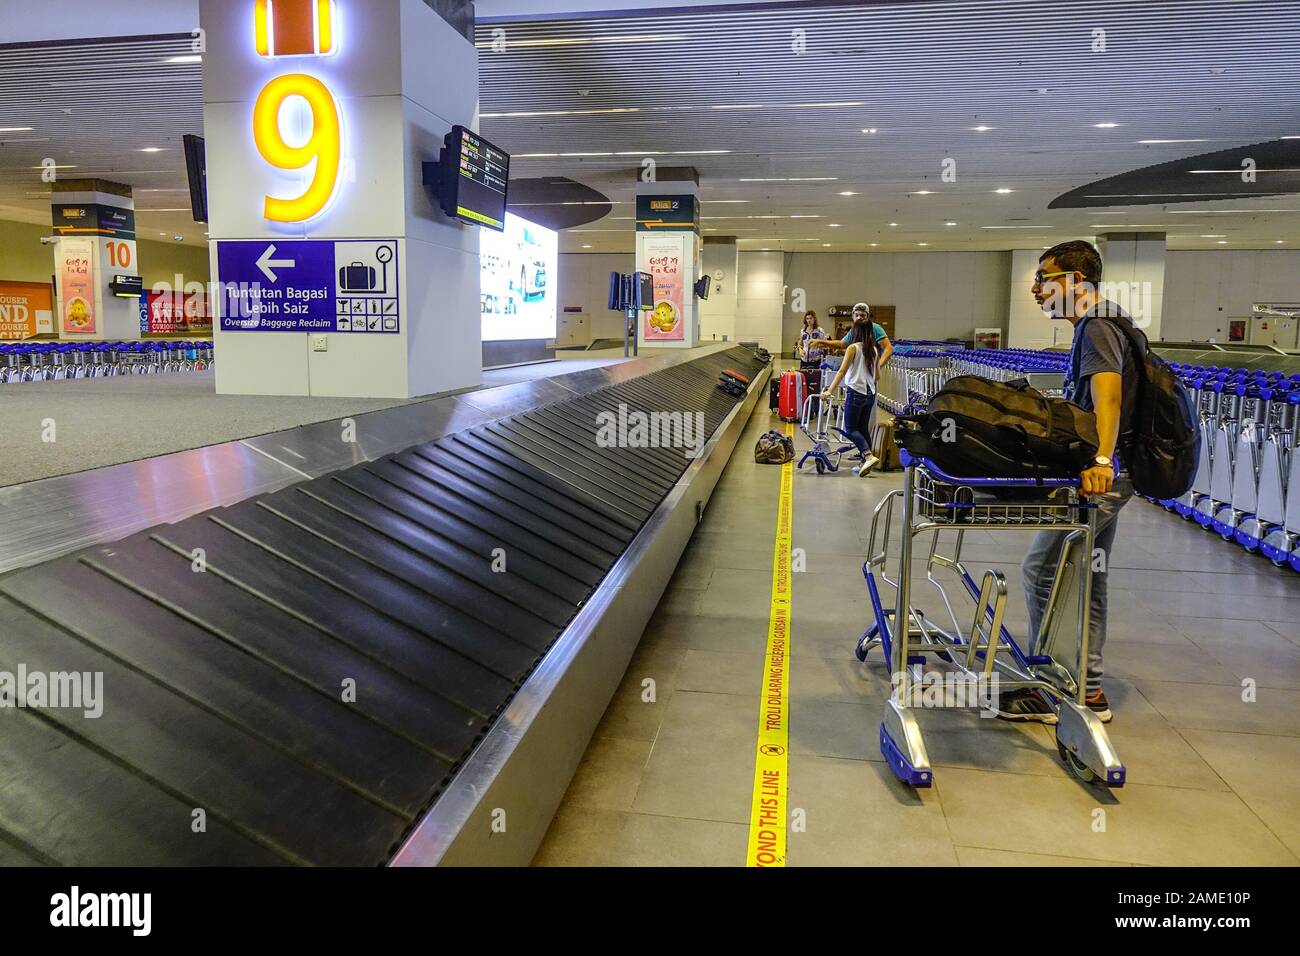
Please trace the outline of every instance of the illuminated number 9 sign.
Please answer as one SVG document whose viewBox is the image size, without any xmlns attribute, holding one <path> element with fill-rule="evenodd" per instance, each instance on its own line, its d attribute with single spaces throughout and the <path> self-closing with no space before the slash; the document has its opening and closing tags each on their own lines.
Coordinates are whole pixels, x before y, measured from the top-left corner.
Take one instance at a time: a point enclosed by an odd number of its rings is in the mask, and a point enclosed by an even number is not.
<svg viewBox="0 0 1300 956">
<path fill-rule="evenodd" d="M 254 144 L 268 164 L 282 170 L 303 170 L 315 163 L 311 181 L 305 192 L 295 198 L 265 197 L 264 217 L 272 221 L 288 223 L 304 222 L 321 214 L 329 204 L 338 186 L 342 151 L 342 126 L 336 101 L 330 89 L 318 78 L 302 73 L 289 73 L 272 79 L 259 93 L 253 111 Z M 334 29 L 335 18 L 332 0 L 277 0 L 273 8 L 266 0 L 255 0 L 255 45 L 260 56 L 327 56 L 337 51 Z M 281 131 L 280 119 L 283 108 L 293 98 L 301 98 L 310 110 L 311 134 L 305 143 L 295 146 L 287 143 Z"/>
<path fill-rule="evenodd" d="M 340 168 L 342 143 L 340 117 L 333 97 L 328 88 L 317 78 L 303 74 L 287 74 L 271 80 L 259 95 L 254 108 L 254 139 L 260 154 L 270 165 L 287 170 L 304 169 L 315 159 L 316 165 L 311 184 L 301 196 L 293 199 L 283 199 L 270 196 L 265 197 L 264 217 L 279 222 L 301 222 L 315 217 L 325 209 L 335 192 Z M 289 145 L 281 134 L 279 119 L 281 110 L 287 99 L 295 96 L 302 97 L 309 105 L 313 130 L 306 143 L 300 146 Z"/>
</svg>

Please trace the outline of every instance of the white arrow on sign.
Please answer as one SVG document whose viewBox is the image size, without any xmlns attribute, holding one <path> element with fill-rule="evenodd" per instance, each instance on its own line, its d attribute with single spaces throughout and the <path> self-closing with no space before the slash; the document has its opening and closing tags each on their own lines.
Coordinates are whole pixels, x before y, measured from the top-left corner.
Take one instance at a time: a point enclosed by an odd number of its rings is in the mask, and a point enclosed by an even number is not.
<svg viewBox="0 0 1300 956">
<path fill-rule="evenodd" d="M 277 247 L 272 243 L 263 253 L 256 262 L 257 267 L 262 271 L 269 281 L 273 283 L 277 282 L 278 277 L 273 268 L 292 268 L 296 266 L 296 260 L 288 259 L 273 259 Z"/>
</svg>

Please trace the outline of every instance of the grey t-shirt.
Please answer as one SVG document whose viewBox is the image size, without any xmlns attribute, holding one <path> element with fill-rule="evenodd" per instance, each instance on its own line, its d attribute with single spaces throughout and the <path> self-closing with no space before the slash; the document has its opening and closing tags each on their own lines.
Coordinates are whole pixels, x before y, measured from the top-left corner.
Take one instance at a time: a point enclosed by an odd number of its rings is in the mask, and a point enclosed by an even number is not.
<svg viewBox="0 0 1300 956">
<path fill-rule="evenodd" d="M 1066 396 L 1088 410 L 1095 410 L 1091 389 L 1091 376 L 1100 372 L 1113 372 L 1122 375 L 1121 416 L 1118 449 L 1121 453 L 1129 445 L 1134 424 L 1141 379 L 1134 348 L 1127 335 L 1117 326 L 1117 322 L 1132 323 L 1131 317 L 1119 306 L 1108 300 L 1102 300 L 1076 326 L 1070 361 L 1070 379 L 1066 383 Z"/>
</svg>

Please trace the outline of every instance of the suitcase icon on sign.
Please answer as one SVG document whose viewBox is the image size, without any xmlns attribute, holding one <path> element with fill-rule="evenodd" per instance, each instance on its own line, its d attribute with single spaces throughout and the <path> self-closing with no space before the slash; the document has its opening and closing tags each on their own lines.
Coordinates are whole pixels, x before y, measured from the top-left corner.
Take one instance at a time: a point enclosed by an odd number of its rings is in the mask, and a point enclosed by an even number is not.
<svg viewBox="0 0 1300 956">
<path fill-rule="evenodd" d="M 364 265 L 360 262 L 354 262 L 339 269 L 339 286 L 341 291 L 348 292 L 369 292 L 376 290 L 376 270 L 372 267 Z"/>
<path fill-rule="evenodd" d="M 256 51 L 263 57 L 328 55 L 334 52 L 336 19 L 333 0 L 255 0 L 254 9 Z"/>
</svg>

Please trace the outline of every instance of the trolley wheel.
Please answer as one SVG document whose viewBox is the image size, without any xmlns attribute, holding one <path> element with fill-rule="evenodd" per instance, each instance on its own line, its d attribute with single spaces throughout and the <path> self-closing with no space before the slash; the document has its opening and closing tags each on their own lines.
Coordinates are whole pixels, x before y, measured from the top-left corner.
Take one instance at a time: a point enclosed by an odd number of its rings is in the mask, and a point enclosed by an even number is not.
<svg viewBox="0 0 1300 956">
<path fill-rule="evenodd" d="M 869 653 L 870 645 L 869 639 L 865 637 L 859 639 L 855 648 L 855 656 L 859 662 L 865 662 Z"/>
<path fill-rule="evenodd" d="M 824 461 L 818 457 L 815 462 L 815 466 L 817 474 L 821 475 L 825 473 L 826 467 Z"/>
<path fill-rule="evenodd" d="M 1080 780 L 1088 784 L 1100 785 L 1098 776 L 1093 770 L 1077 758 L 1074 754 L 1058 741 L 1058 754 L 1071 772 Z"/>
</svg>

